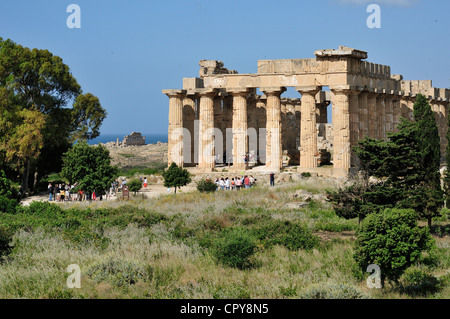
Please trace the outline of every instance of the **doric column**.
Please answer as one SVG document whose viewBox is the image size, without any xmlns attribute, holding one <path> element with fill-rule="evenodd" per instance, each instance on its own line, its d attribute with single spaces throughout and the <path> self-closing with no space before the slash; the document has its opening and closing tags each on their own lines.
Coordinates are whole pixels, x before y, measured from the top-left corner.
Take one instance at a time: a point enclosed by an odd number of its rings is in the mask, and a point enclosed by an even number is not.
<svg viewBox="0 0 450 319">
<path fill-rule="evenodd" d="M 358 98 L 359 108 L 359 140 L 361 140 L 368 136 L 369 136 L 369 123 L 368 98 L 368 92 L 364 91 L 359 94 Z"/>
<path fill-rule="evenodd" d="M 232 163 L 232 150 L 233 146 L 232 129 L 233 104 L 233 97 L 228 93 L 222 93 L 224 97 L 223 96 L 222 117 L 223 143 L 226 157 L 226 163 Z"/>
<path fill-rule="evenodd" d="M 415 94 L 411 95 L 407 98 L 408 117 L 406 117 L 410 120 L 413 120 L 414 118 L 413 112 L 414 110 L 414 105 L 416 98 L 415 99 Z"/>
<path fill-rule="evenodd" d="M 266 125 L 266 168 L 276 171 L 279 171 L 283 167 L 282 156 L 281 114 L 281 103 L 280 96 L 286 89 L 282 87 L 277 87 L 273 88 L 259 88 L 267 96 L 266 115 L 267 120 Z"/>
<path fill-rule="evenodd" d="M 184 163 L 183 162 L 183 105 L 182 100 L 186 91 L 184 90 L 163 90 L 163 94 L 166 94 L 169 98 L 169 116 L 168 139 L 168 163 L 169 167 L 174 161 L 178 166 L 183 167 Z"/>
<path fill-rule="evenodd" d="M 296 89 L 301 95 L 301 113 L 300 136 L 300 168 L 314 168 L 318 165 L 316 156 L 318 152 L 317 147 L 317 138 L 316 115 L 316 104 L 315 95 L 320 91 L 321 87 L 315 86 L 311 87 L 296 87 Z"/>
<path fill-rule="evenodd" d="M 351 147 L 350 120 L 350 104 L 349 100 L 350 90 L 330 87 L 332 94 L 331 94 L 333 109 L 332 120 L 334 128 L 334 139 L 333 160 L 334 168 L 347 169 L 351 168 Z"/>
<path fill-rule="evenodd" d="M 394 109 L 393 104 L 394 96 L 391 94 L 387 94 L 385 99 L 386 107 L 385 121 L 386 123 L 386 133 L 389 132 L 393 132 L 394 130 L 394 113 L 393 115 Z"/>
<path fill-rule="evenodd" d="M 372 138 L 378 138 L 377 130 L 377 126 L 378 116 L 376 108 L 377 106 L 376 101 L 378 94 L 376 93 L 370 92 L 367 97 L 367 101 L 369 114 L 368 118 L 369 124 L 369 137 Z"/>
<path fill-rule="evenodd" d="M 198 93 L 200 97 L 199 131 L 199 149 L 198 154 L 199 162 L 198 167 L 208 171 L 212 171 L 215 166 L 214 132 L 214 98 L 217 93 L 214 89 L 204 89 Z"/>
<path fill-rule="evenodd" d="M 359 126 L 360 122 L 359 115 L 359 98 L 360 90 L 351 90 L 349 93 L 349 109 L 350 131 L 350 138 L 351 148 L 357 144 L 359 140 Z M 358 159 L 355 153 L 351 150 L 351 167 L 356 166 Z"/>
<path fill-rule="evenodd" d="M 393 132 L 398 132 L 398 126 L 400 122 L 401 112 L 400 97 L 397 93 L 396 95 L 394 95 L 392 100 L 393 112 Z"/>
<path fill-rule="evenodd" d="M 386 129 L 385 124 L 386 126 L 385 114 L 386 108 L 385 99 L 385 95 L 386 94 L 382 93 L 377 96 L 377 101 L 376 105 L 377 111 L 377 138 L 380 139 L 384 139 L 385 137 Z"/>
<path fill-rule="evenodd" d="M 184 152 L 183 160 L 185 165 L 188 164 L 192 164 L 199 160 L 194 158 L 194 150 L 195 124 L 196 95 L 189 94 L 184 97 L 183 102 L 183 126 L 190 134 L 184 134 L 183 139 L 184 144 L 183 148 Z"/>
<path fill-rule="evenodd" d="M 247 97 L 250 91 L 243 89 L 245 90 L 234 90 L 230 92 L 233 97 L 232 131 L 233 135 L 233 168 L 242 170 L 247 168 L 247 164 L 246 164 L 244 159 L 248 152 L 248 143 L 247 130 L 248 126 L 247 119 Z"/>
</svg>

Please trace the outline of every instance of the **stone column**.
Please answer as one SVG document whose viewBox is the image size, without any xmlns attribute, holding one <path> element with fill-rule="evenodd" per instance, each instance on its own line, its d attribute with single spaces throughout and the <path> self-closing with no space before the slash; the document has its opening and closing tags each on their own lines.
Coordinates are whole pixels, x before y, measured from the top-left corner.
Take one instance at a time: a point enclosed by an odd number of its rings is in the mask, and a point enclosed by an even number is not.
<svg viewBox="0 0 450 319">
<path fill-rule="evenodd" d="M 350 90 L 330 87 L 332 94 L 333 116 L 334 136 L 333 165 L 335 169 L 343 169 L 348 172 L 348 170 L 351 166 L 351 151 L 350 147 L 351 145 L 350 122 L 350 104 L 349 100 Z"/>
<path fill-rule="evenodd" d="M 395 94 L 392 101 L 393 109 L 393 132 L 398 132 L 398 126 L 400 122 L 401 113 L 400 96 L 396 95 Z"/>
<path fill-rule="evenodd" d="M 410 119 L 409 114 L 408 101 L 409 93 L 407 93 L 403 92 L 400 96 L 400 103 L 401 117 L 402 117 L 406 119 Z"/>
<path fill-rule="evenodd" d="M 215 134 L 214 138 L 215 144 L 215 151 L 216 161 L 219 163 L 223 163 L 223 155 L 224 151 L 223 136 L 225 134 L 223 131 L 223 120 L 222 103 L 223 97 L 221 93 L 218 93 L 214 98 L 213 104 L 214 114 L 214 124 Z M 222 136 L 219 135 L 222 134 Z"/>
<path fill-rule="evenodd" d="M 410 96 L 409 97 L 407 100 L 408 116 L 407 114 L 409 120 L 413 120 L 414 118 L 413 112 L 414 108 L 415 98 L 415 94 Z"/>
<path fill-rule="evenodd" d="M 386 109 L 385 99 L 385 95 L 384 93 L 377 95 L 377 133 L 378 139 L 385 139 L 386 127 L 385 113 Z"/>
<path fill-rule="evenodd" d="M 222 93 L 224 96 L 223 100 L 222 113 L 222 120 L 223 140 L 223 144 L 226 157 L 226 163 L 232 163 L 232 150 L 233 146 L 232 137 L 232 127 L 233 105 L 233 97 L 228 93 Z M 229 134 L 229 136 L 226 135 Z"/>
<path fill-rule="evenodd" d="M 317 86 L 311 87 L 296 87 L 296 89 L 301 95 L 301 113 L 300 136 L 300 168 L 314 168 L 318 166 L 317 159 L 317 138 L 316 113 L 316 106 L 315 95 L 319 92 L 321 88 Z"/>
<path fill-rule="evenodd" d="M 349 109 L 350 131 L 350 146 L 351 148 L 357 144 L 359 140 L 359 126 L 360 122 L 359 115 L 359 98 L 360 90 L 351 90 L 349 97 Z M 351 166 L 357 166 L 358 159 L 355 153 L 351 150 Z"/>
<path fill-rule="evenodd" d="M 364 91 L 360 93 L 358 97 L 359 97 L 358 101 L 359 105 L 359 140 L 361 140 L 368 136 L 369 136 L 369 119 L 368 102 L 367 97 L 368 99 L 368 93 Z"/>
<path fill-rule="evenodd" d="M 163 94 L 166 94 L 169 98 L 169 117 L 168 140 L 168 163 L 169 167 L 174 161 L 179 167 L 183 167 L 184 164 L 183 159 L 183 105 L 182 100 L 186 91 L 182 90 L 163 90 Z"/>
<path fill-rule="evenodd" d="M 183 145 L 184 153 L 184 165 L 188 164 L 192 165 L 199 160 L 194 158 L 195 124 L 195 119 L 196 99 L 195 95 L 189 94 L 184 97 L 183 102 L 183 127 L 190 133 L 183 136 L 184 146 Z"/>
<path fill-rule="evenodd" d="M 215 162 L 214 135 L 214 98 L 217 93 L 214 89 L 204 89 L 199 92 L 200 99 L 199 130 L 199 150 L 198 154 L 199 162 L 198 167 L 203 170 L 208 171 L 208 172 L 213 170 L 215 166 Z"/>
<path fill-rule="evenodd" d="M 386 133 L 389 132 L 393 132 L 394 130 L 394 118 L 393 111 L 394 113 L 393 107 L 393 101 L 394 97 L 392 94 L 388 94 L 385 99 L 386 105 L 386 112 L 385 116 L 386 128 Z M 387 137 L 387 133 L 386 136 L 384 137 Z"/>
<path fill-rule="evenodd" d="M 243 170 L 247 169 L 247 164 L 245 163 L 244 158 L 248 152 L 248 143 L 247 130 L 248 126 L 247 119 L 247 97 L 249 93 L 247 90 L 236 90 L 231 92 L 233 99 L 233 113 L 232 118 L 233 140 L 233 169 Z"/>
<path fill-rule="evenodd" d="M 282 87 L 277 87 L 273 88 L 259 88 L 267 96 L 266 115 L 267 119 L 266 126 L 266 168 L 275 171 L 279 171 L 283 167 L 282 156 L 282 137 L 281 132 L 282 128 L 281 121 L 281 103 L 280 96 L 286 89 Z"/>
<path fill-rule="evenodd" d="M 377 129 L 378 114 L 377 113 L 377 105 L 376 101 L 378 93 L 369 92 L 367 98 L 368 108 L 369 114 L 368 118 L 369 124 L 369 137 L 372 138 L 378 138 Z"/>
</svg>

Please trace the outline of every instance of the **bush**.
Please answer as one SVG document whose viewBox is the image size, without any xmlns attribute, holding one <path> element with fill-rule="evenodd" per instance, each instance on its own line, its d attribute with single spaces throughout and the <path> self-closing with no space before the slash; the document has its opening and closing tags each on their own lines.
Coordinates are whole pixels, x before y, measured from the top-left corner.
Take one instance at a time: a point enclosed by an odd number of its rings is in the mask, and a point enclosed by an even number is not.
<svg viewBox="0 0 450 319">
<path fill-rule="evenodd" d="M 12 239 L 12 234 L 11 230 L 7 229 L 2 226 L 0 226 L 0 257 L 2 257 L 9 254 L 11 251 L 10 243 Z"/>
<path fill-rule="evenodd" d="M 121 259 L 116 260 L 111 257 L 111 258 L 95 264 L 90 267 L 86 273 L 90 277 L 97 283 L 106 282 L 114 286 L 120 287 L 127 285 L 132 285 L 141 280 L 146 281 L 148 278 L 148 269 L 136 261 L 123 260 Z"/>
<path fill-rule="evenodd" d="M 10 199 L 4 196 L 1 196 L 0 194 L 0 211 L 1 213 L 14 214 L 16 211 L 16 207 L 19 205 L 17 201 L 13 199 Z"/>
<path fill-rule="evenodd" d="M 197 190 L 201 192 L 212 192 L 216 191 L 218 187 L 216 183 L 215 183 L 211 180 L 207 179 L 203 179 L 197 183 Z"/>
<path fill-rule="evenodd" d="M 410 267 L 405 271 L 400 280 L 402 286 L 401 291 L 409 295 L 414 296 L 426 295 L 430 293 L 435 293 L 439 291 L 441 285 L 440 280 L 433 276 L 426 270 L 418 267 Z"/>
<path fill-rule="evenodd" d="M 242 269 L 250 266 L 250 257 L 254 254 L 256 247 L 256 240 L 247 230 L 240 228 L 233 228 L 225 231 L 221 238 L 216 241 L 213 249 L 213 253 L 217 259 L 219 261 L 225 265 Z"/>
<path fill-rule="evenodd" d="M 254 232 L 257 238 L 261 241 L 265 240 L 267 248 L 276 245 L 280 245 L 284 246 L 290 250 L 307 249 L 311 249 L 318 245 L 319 241 L 319 238 L 313 235 L 307 227 L 292 223 L 289 221 L 281 221 L 277 220 L 270 223 L 270 224 L 257 229 Z"/>
<path fill-rule="evenodd" d="M 419 228 L 417 224 L 417 216 L 413 209 L 387 209 L 380 213 L 369 214 L 363 221 L 360 228 L 357 232 L 357 237 L 354 257 L 361 270 L 365 271 L 370 264 L 376 264 L 381 268 L 382 283 L 385 278 L 396 282 L 406 269 L 418 261 L 423 251 L 430 250 L 434 243 L 429 232 L 429 228 Z"/>
<path fill-rule="evenodd" d="M 321 284 L 315 285 L 311 287 L 304 292 L 299 295 L 299 299 L 369 299 L 371 296 L 366 295 L 356 288 L 352 286 L 344 284 L 339 284 L 334 283 L 330 284 Z"/>
<path fill-rule="evenodd" d="M 140 179 L 135 179 L 131 181 L 130 181 L 128 185 L 129 187 L 129 191 L 133 192 L 136 196 L 136 194 L 142 187 L 142 181 L 141 183 Z"/>
<path fill-rule="evenodd" d="M 0 196 L 4 196 L 8 198 L 12 198 L 16 195 L 12 186 L 12 182 L 7 178 L 6 177 L 5 172 L 2 170 L 0 170 Z"/>
</svg>

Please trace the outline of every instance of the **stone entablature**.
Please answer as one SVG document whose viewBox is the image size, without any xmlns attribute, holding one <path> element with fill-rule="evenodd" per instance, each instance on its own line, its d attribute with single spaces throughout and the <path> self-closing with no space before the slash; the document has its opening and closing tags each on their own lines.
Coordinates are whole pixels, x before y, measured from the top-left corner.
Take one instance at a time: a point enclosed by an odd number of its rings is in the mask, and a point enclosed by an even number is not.
<svg viewBox="0 0 450 319">
<path fill-rule="evenodd" d="M 288 154 L 290 164 L 300 165 L 299 170 L 316 169 L 321 146 L 332 147 L 333 172 L 338 176 L 347 175 L 357 162 L 350 149 L 363 137 L 384 138 L 388 132 L 395 131 L 401 117 L 412 118 L 412 110 L 416 95 L 421 92 L 428 98 L 438 124 L 441 141 L 441 156 L 445 152 L 448 110 L 450 90 L 432 87 L 432 81 L 405 81 L 402 75 L 392 75 L 390 66 L 363 61 L 367 56 L 367 52 L 342 46 L 335 50 L 331 49 L 314 51 L 316 58 L 304 59 L 258 60 L 257 73 L 241 74 L 223 67 L 223 61 L 201 60 L 200 78 L 183 78 L 183 90 L 163 90 L 169 97 L 169 155 L 171 150 L 180 165 L 192 163 L 203 169 L 210 170 L 215 168 L 214 157 L 221 146 L 228 145 L 234 154 L 226 154 L 227 161 L 231 161 L 236 169 L 248 168 L 240 159 L 257 148 L 259 162 L 266 165 L 268 170 L 280 170 L 283 166 L 282 155 Z M 294 87 L 299 93 L 299 99 L 288 99 L 281 97 L 287 87 Z M 245 132 L 249 129 L 256 130 L 257 142 L 252 144 Z M 332 127 L 327 124 L 327 107 L 332 104 Z M 191 139 L 179 135 L 183 128 L 188 129 Z M 224 137 L 228 128 L 233 131 L 231 141 Z M 197 153 L 192 150 L 196 143 L 201 144 Z M 215 136 L 222 133 L 221 145 Z M 194 121 L 199 119 L 200 125 L 196 129 Z M 257 88 L 264 95 L 257 95 Z M 213 128 L 219 129 L 213 134 Z M 332 130 L 333 136 L 328 135 Z"/>
</svg>

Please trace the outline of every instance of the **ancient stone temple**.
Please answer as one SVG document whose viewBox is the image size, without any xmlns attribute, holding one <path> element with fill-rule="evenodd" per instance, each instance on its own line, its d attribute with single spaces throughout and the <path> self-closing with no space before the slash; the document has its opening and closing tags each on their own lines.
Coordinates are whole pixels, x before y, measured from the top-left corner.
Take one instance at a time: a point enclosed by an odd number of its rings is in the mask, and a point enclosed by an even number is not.
<svg viewBox="0 0 450 319">
<path fill-rule="evenodd" d="M 339 48 L 314 51 L 315 58 L 303 59 L 259 60 L 256 74 L 239 74 L 235 71 L 226 69 L 221 61 L 201 60 L 199 77 L 183 78 L 183 89 L 162 90 L 169 98 L 169 165 L 174 162 L 181 166 L 196 166 L 198 171 L 211 171 L 218 166 L 226 166 L 231 170 L 257 169 L 271 171 L 279 171 L 287 167 L 302 172 L 316 172 L 322 175 L 335 176 L 346 176 L 355 171 L 357 160 L 350 148 L 364 137 L 384 138 L 388 132 L 395 131 L 401 117 L 412 118 L 413 105 L 418 92 L 426 96 L 436 117 L 441 141 L 441 156 L 444 157 L 446 142 L 447 121 L 450 90 L 432 87 L 431 80 L 405 81 L 402 75 L 391 75 L 391 67 L 365 61 L 368 56 L 367 52 L 341 46 Z M 293 87 L 299 94 L 299 98 L 282 98 L 287 87 Z M 331 111 L 331 123 L 327 122 Z"/>
<path fill-rule="evenodd" d="M 145 137 L 141 135 L 141 133 L 136 132 L 132 132 L 131 134 L 124 137 L 122 144 L 126 146 L 136 146 L 145 145 Z"/>
</svg>

